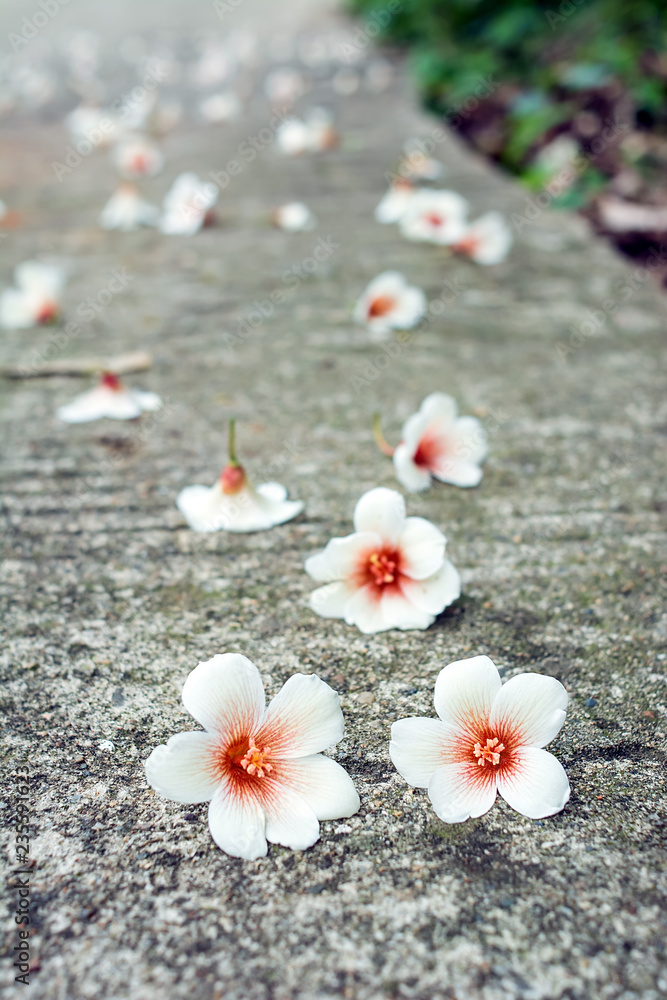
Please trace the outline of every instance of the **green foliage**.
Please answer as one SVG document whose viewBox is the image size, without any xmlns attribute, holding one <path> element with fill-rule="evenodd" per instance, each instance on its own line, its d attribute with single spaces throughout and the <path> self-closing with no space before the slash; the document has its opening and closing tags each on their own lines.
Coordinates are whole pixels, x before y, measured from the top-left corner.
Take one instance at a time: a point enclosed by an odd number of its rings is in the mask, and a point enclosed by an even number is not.
<svg viewBox="0 0 667 1000">
<path fill-rule="evenodd" d="M 600 94 L 606 109 L 614 106 L 615 94 L 623 94 L 625 115 L 629 112 L 641 126 L 667 131 L 667 5 L 663 0 L 535 0 L 347 0 L 355 14 L 384 25 L 383 38 L 410 49 L 412 66 L 427 105 L 440 114 L 452 115 L 465 99 L 481 94 L 502 118 L 502 149 L 491 153 L 512 170 L 535 178 L 531 161 L 539 147 L 567 128 L 567 122 L 579 111 L 589 109 Z M 599 188 L 600 171 L 596 170 L 573 199 Z"/>
</svg>

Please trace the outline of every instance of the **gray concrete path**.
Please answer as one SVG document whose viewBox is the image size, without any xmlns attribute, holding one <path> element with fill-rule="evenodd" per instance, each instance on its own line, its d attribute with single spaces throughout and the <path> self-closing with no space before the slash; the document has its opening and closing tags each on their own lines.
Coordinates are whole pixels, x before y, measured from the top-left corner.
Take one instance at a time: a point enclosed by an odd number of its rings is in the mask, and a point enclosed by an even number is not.
<svg viewBox="0 0 667 1000">
<path fill-rule="evenodd" d="M 53 254 L 68 259 L 66 317 L 107 287 L 116 268 L 128 281 L 65 348 L 61 357 L 150 349 L 156 366 L 130 382 L 159 392 L 167 402 L 162 421 L 141 425 L 59 425 L 53 411 L 85 387 L 85 380 L 57 378 L 2 383 L 5 497 L 2 575 L 4 762 L 9 770 L 28 755 L 36 867 L 32 880 L 35 967 L 29 988 L 14 986 L 9 962 L 2 996 L 49 1000 L 291 1000 L 407 998 L 418 1000 L 655 1000 L 667 994 L 665 908 L 666 691 L 664 297 L 573 217 L 548 213 L 447 135 L 434 152 L 448 167 L 444 183 L 470 198 L 475 214 L 491 208 L 527 218 L 506 263 L 489 269 L 401 239 L 395 228 L 375 224 L 372 213 L 406 138 L 429 135 L 439 123 L 421 114 L 401 75 L 385 92 L 339 97 L 326 70 L 296 108 L 329 105 L 344 139 L 338 149 L 317 157 L 281 158 L 271 140 L 219 196 L 219 225 L 190 238 L 102 232 L 96 219 L 115 182 L 105 155 L 88 156 L 59 184 L 50 167 L 70 143 L 58 113 L 14 116 L 1 125 L 3 197 L 24 219 L 0 244 L 3 283 L 21 260 Z M 192 724 L 179 705 L 183 680 L 198 661 L 227 650 L 243 651 L 260 667 L 271 695 L 295 670 L 316 671 L 340 691 L 348 731 L 335 753 L 360 788 L 362 811 L 346 823 L 324 823 L 321 841 L 302 855 L 274 846 L 266 859 L 248 864 L 223 855 L 208 836 L 205 806 L 181 807 L 149 792 L 141 764 L 155 745 Z M 408 506 L 443 528 L 464 581 L 463 598 L 428 631 L 370 636 L 312 615 L 303 560 L 334 535 L 346 534 L 357 497 L 372 485 L 396 486 L 391 464 L 374 447 L 369 427 L 372 410 L 382 409 L 387 436 L 396 441 L 403 420 L 436 388 L 456 395 L 463 411 L 483 415 L 492 449 L 478 490 L 434 489 Z M 499 803 L 481 819 L 450 828 L 436 820 L 424 791 L 412 793 L 388 761 L 389 726 L 399 716 L 432 713 L 432 687 L 440 666 L 485 651 L 510 675 L 527 668 L 559 676 L 571 694 L 568 721 L 553 747 L 570 775 L 573 799 L 557 818 L 532 823 Z M 355 29 L 318 2 L 271 4 L 245 0 L 221 23 L 210 4 L 160 4 L 161 30 L 195 34 L 255 25 L 263 36 L 242 121 L 206 128 L 189 114 L 164 141 L 166 169 L 143 189 L 157 202 L 179 171 L 219 172 L 272 116 L 260 87 L 279 31 L 299 38 Z M 239 445 L 250 471 L 271 470 L 307 507 L 299 519 L 265 534 L 198 536 L 186 529 L 173 501 L 183 485 L 214 480 L 224 460 L 226 422 L 237 416 Z M 399 351 L 374 344 L 349 319 L 358 294 L 378 272 L 394 267 L 447 305 Z M 45 39 L 74 24 L 102 27 L 109 47 L 131 31 L 157 26 L 156 5 L 71 3 L 42 32 Z M 266 216 L 276 204 L 299 198 L 319 218 L 316 231 L 291 236 L 267 227 Z M 51 330 L 1 333 L 0 363 L 26 363 L 48 348 Z M 232 335 L 276 289 L 288 296 L 245 340 Z M 6 795 L 4 845 L 12 859 L 13 801 Z M 5 941 L 14 947 L 13 894 L 9 892 Z M 9 2 L 3 33 L 28 9 Z M 316 246 L 330 249 L 312 269 Z"/>
</svg>

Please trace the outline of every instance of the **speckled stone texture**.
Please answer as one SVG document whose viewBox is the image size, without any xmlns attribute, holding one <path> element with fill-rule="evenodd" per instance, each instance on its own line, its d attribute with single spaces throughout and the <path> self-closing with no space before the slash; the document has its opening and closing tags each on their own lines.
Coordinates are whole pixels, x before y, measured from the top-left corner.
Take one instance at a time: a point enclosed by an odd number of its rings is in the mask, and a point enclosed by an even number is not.
<svg viewBox="0 0 667 1000">
<path fill-rule="evenodd" d="M 2 383 L 5 498 L 1 588 L 6 644 L 2 654 L 5 851 L 13 865 L 14 767 L 28 755 L 33 829 L 32 951 L 37 959 L 29 987 L 14 984 L 10 958 L 2 996 L 49 1000 L 319 1000 L 337 996 L 359 1000 L 656 1000 L 665 995 L 665 835 L 666 693 L 664 297 L 573 217 L 527 206 L 529 197 L 448 136 L 436 146 L 450 185 L 470 199 L 475 213 L 498 207 L 517 224 L 517 242 L 506 264 L 486 269 L 427 245 L 411 245 L 371 215 L 406 137 L 429 134 L 439 123 L 422 116 L 400 73 L 388 91 L 340 97 L 320 71 L 297 111 L 323 102 L 333 108 L 343 143 L 330 153 L 288 160 L 270 143 L 221 193 L 218 225 L 190 238 L 102 232 L 96 219 L 114 184 L 105 154 L 90 156 L 59 184 L 50 167 L 69 142 L 58 113 L 9 118 L 2 126 L 4 197 L 24 219 L 0 244 L 3 282 L 20 260 L 56 253 L 70 262 L 66 318 L 124 267 L 131 280 L 62 351 L 61 358 L 148 348 L 157 363 L 127 382 L 159 392 L 168 404 L 158 420 L 66 426 L 52 414 L 89 383 L 64 377 Z M 348 731 L 332 755 L 350 770 L 362 797 L 361 811 L 349 820 L 323 823 L 321 841 L 303 854 L 272 846 L 266 859 L 249 863 L 224 856 L 209 837 L 205 805 L 180 806 L 148 789 L 141 764 L 155 745 L 195 724 L 179 705 L 183 680 L 198 661 L 222 651 L 242 651 L 259 666 L 270 696 L 293 671 L 315 671 L 340 692 Z M 483 416 L 491 451 L 479 489 L 438 487 L 407 505 L 443 528 L 464 582 L 463 597 L 427 631 L 369 636 L 310 612 L 304 558 L 349 529 L 357 497 L 374 485 L 396 486 L 391 463 L 372 444 L 370 414 L 380 408 L 390 441 L 426 394 L 439 388 L 456 396 L 463 412 Z M 432 686 L 443 664 L 484 651 L 510 676 L 529 669 L 560 677 L 572 697 L 566 724 L 552 748 L 569 772 L 573 798 L 560 816 L 534 823 L 499 803 L 483 818 L 450 828 L 435 818 L 425 791 L 412 791 L 392 767 L 387 748 L 391 721 L 409 714 L 432 714 Z M 307 504 L 298 520 L 261 534 L 196 536 L 185 527 L 174 498 L 187 483 L 213 482 L 224 461 L 226 422 L 236 415 L 240 455 L 256 478 L 277 478 Z M 243 120 L 216 128 L 198 124 L 191 112 L 164 141 L 167 168 L 143 190 L 156 202 L 180 170 L 219 171 L 271 116 L 260 85 L 270 63 L 261 55 Z M 374 344 L 349 319 L 356 299 L 370 278 L 395 267 L 444 306 L 405 343 Z M 158 18 L 189 33 L 255 24 L 265 40 L 275 27 L 305 36 L 355 28 L 317 2 L 271 5 L 245 0 L 221 24 L 210 4 L 165 3 Z M 133 5 L 64 7 L 43 34 L 74 24 L 101 24 L 108 45 L 133 30 Z M 269 210 L 297 197 L 319 218 L 315 232 L 290 235 L 268 228 Z M 2 363 L 27 363 L 57 329 L 1 334 Z M 240 326 L 277 289 L 287 295 L 256 328 Z M 7 895 L 6 948 L 16 944 L 14 889 Z M 28 8 L 9 3 L 6 32 Z M 157 26 L 145 5 L 136 8 L 143 29 Z"/>
</svg>

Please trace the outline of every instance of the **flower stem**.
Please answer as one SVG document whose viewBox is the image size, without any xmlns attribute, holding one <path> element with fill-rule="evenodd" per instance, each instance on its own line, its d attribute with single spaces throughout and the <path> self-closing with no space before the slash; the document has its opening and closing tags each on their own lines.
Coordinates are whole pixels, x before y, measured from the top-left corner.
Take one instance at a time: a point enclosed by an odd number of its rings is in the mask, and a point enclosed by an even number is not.
<svg viewBox="0 0 667 1000">
<path fill-rule="evenodd" d="M 374 437 L 379 449 L 386 455 L 389 457 L 393 456 L 395 449 L 389 445 L 384 436 L 381 425 L 381 417 L 379 411 L 373 414 L 372 426 Z"/>
<path fill-rule="evenodd" d="M 235 438 L 235 418 L 230 418 L 228 436 L 228 449 L 229 465 L 235 467 L 239 465 L 236 455 Z"/>
</svg>

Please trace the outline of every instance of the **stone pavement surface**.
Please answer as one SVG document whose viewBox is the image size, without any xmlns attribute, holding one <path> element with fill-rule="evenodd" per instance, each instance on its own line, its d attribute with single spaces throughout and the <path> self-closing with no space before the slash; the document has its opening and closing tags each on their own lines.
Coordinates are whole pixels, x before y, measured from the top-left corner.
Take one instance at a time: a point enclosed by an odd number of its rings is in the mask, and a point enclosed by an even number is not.
<svg viewBox="0 0 667 1000">
<path fill-rule="evenodd" d="M 387 91 L 337 95 L 325 65 L 296 109 L 328 104 L 344 139 L 338 149 L 315 157 L 281 158 L 271 140 L 220 195 L 218 225 L 189 238 L 102 232 L 96 219 L 115 182 L 105 154 L 90 155 L 59 184 L 50 167 L 69 143 L 59 113 L 10 117 L 3 125 L 2 195 L 24 220 L 0 245 L 3 282 L 21 260 L 56 254 L 70 263 L 65 316 L 107 287 L 114 268 L 129 276 L 125 286 L 61 353 L 62 358 L 148 348 L 157 360 L 152 370 L 127 381 L 159 392 L 167 402 L 162 419 L 141 424 L 59 425 L 53 411 L 88 384 L 70 377 L 3 382 L 4 540 L 1 585 L 6 643 L 2 656 L 5 769 L 29 756 L 33 841 L 32 907 L 36 964 L 29 988 L 14 984 L 10 958 L 2 996 L 49 1000 L 380 998 L 654 1000 L 665 995 L 665 796 L 667 749 L 664 448 L 667 419 L 663 388 L 665 299 L 575 218 L 527 206 L 527 196 L 448 136 L 435 150 L 448 169 L 445 184 L 470 198 L 475 214 L 492 207 L 520 217 L 516 243 L 506 263 L 486 269 L 403 239 L 371 214 L 406 138 L 429 135 L 438 123 L 421 114 L 400 73 Z M 182 682 L 197 662 L 222 651 L 242 651 L 259 666 L 271 696 L 293 671 L 315 671 L 340 692 L 348 731 L 333 754 L 353 775 L 363 802 L 358 816 L 323 824 L 321 841 L 303 854 L 276 847 L 257 863 L 230 859 L 209 838 L 205 806 L 179 806 L 148 790 L 141 763 L 157 743 L 195 725 L 179 704 Z M 463 597 L 427 631 L 369 636 L 310 612 L 304 558 L 350 528 L 353 506 L 364 489 L 396 485 L 391 463 L 375 449 L 369 427 L 372 410 L 382 409 L 387 437 L 396 440 L 402 421 L 435 388 L 454 394 L 464 412 L 482 413 L 492 446 L 481 486 L 471 492 L 439 487 L 407 505 L 443 528 L 464 582 Z M 510 676 L 526 668 L 558 676 L 572 696 L 566 724 L 552 748 L 568 770 L 573 795 L 563 814 L 534 823 L 501 803 L 480 819 L 449 828 L 435 818 L 425 792 L 411 790 L 392 767 L 387 750 L 390 723 L 405 715 L 432 714 L 432 684 L 444 663 L 485 652 Z M 243 141 L 266 127 L 272 111 L 260 88 L 281 31 L 306 40 L 356 29 L 324 4 L 244 0 L 221 23 L 211 5 L 160 4 L 161 30 L 182 28 L 182 38 L 251 25 L 262 37 L 243 119 L 218 128 L 198 124 L 190 113 L 165 139 L 166 170 L 143 188 L 157 202 L 180 170 L 221 171 Z M 183 485 L 214 481 L 225 459 L 225 424 L 233 414 L 249 472 L 280 479 L 307 507 L 297 520 L 259 535 L 194 535 L 173 504 Z M 349 319 L 357 296 L 378 271 L 399 268 L 445 308 L 406 343 L 373 344 Z M 67 25 L 97 26 L 110 48 L 131 31 L 156 32 L 156 4 L 65 6 L 42 34 L 51 39 Z M 315 232 L 290 235 L 267 227 L 270 208 L 296 198 L 305 200 L 319 219 Z M 2 333 L 0 363 L 30 363 L 34 347 L 45 352 L 53 330 Z M 277 288 L 289 295 L 247 338 L 232 335 Z M 6 793 L 3 844 L 12 859 L 13 800 Z M 7 4 L 4 31 L 24 16 L 26 4 Z M 16 941 L 11 890 L 5 927 L 9 951 Z"/>
</svg>

